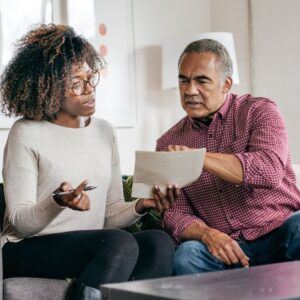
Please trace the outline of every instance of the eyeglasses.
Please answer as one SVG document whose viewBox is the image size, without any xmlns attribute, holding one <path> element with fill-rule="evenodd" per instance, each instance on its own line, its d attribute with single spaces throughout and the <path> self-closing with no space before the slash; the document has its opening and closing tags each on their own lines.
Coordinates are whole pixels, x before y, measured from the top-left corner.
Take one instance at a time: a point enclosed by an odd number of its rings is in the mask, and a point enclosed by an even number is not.
<svg viewBox="0 0 300 300">
<path fill-rule="evenodd" d="M 71 88 L 74 94 L 77 96 L 83 95 L 85 92 L 88 84 L 94 89 L 98 84 L 100 80 L 100 75 L 99 71 L 96 71 L 95 73 L 94 71 L 89 80 L 81 80 L 75 83 L 71 86 Z"/>
</svg>

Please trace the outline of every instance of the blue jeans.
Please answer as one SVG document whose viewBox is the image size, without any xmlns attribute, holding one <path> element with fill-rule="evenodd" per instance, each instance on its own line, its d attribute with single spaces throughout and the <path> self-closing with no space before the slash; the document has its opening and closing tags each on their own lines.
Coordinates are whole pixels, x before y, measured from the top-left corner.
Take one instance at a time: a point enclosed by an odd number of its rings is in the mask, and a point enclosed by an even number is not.
<svg viewBox="0 0 300 300">
<path fill-rule="evenodd" d="M 250 258 L 249 265 L 251 266 L 285 261 L 300 260 L 300 211 L 292 214 L 280 227 L 265 235 L 253 241 L 238 241 L 239 245 L 246 255 Z M 199 241 L 193 240 L 192 240 L 181 243 L 177 249 L 175 254 L 174 269 L 175 275 L 180 275 L 191 274 L 229 269 L 241 267 L 243 266 L 239 264 L 228 266 L 212 255 L 208 250 L 205 244 Z"/>
</svg>

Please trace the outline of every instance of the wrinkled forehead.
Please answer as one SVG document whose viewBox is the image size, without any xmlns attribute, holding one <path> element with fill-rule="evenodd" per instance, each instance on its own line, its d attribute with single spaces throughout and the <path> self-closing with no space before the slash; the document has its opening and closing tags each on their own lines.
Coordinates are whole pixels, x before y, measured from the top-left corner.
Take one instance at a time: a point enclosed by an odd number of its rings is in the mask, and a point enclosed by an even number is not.
<svg viewBox="0 0 300 300">
<path fill-rule="evenodd" d="M 179 71 L 182 72 L 189 72 L 199 70 L 217 70 L 219 69 L 220 61 L 219 57 L 213 53 L 209 52 L 202 52 L 198 53 L 196 52 L 192 52 L 190 53 L 186 53 L 183 55 L 179 65 Z"/>
</svg>

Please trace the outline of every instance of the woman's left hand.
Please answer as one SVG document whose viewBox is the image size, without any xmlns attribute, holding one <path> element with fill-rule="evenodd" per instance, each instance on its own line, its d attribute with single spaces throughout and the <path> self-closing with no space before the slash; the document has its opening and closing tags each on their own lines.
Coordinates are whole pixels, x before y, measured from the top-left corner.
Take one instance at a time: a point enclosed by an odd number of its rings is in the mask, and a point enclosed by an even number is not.
<svg viewBox="0 0 300 300">
<path fill-rule="evenodd" d="M 157 185 L 155 185 L 153 189 L 153 194 L 154 198 L 144 199 L 143 198 L 139 199 L 139 200 L 136 205 L 136 212 L 140 214 L 142 214 L 146 212 L 150 209 L 152 208 L 158 211 L 158 212 L 162 212 L 166 210 L 171 208 L 178 197 L 180 191 L 177 185 L 168 185 L 167 189 L 166 194 L 163 193 Z"/>
</svg>

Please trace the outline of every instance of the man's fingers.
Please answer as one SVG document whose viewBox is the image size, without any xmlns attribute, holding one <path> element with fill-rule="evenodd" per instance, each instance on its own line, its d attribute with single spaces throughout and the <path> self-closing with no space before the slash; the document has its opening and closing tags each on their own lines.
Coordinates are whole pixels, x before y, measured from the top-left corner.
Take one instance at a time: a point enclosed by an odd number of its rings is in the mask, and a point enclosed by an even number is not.
<svg viewBox="0 0 300 300">
<path fill-rule="evenodd" d="M 168 150 L 171 152 L 175 151 L 174 145 L 168 145 Z"/>
<path fill-rule="evenodd" d="M 216 257 L 220 259 L 226 264 L 229 265 L 231 265 L 231 262 L 229 258 L 223 249 L 219 249 L 218 248 Z"/>
<path fill-rule="evenodd" d="M 244 267 L 249 267 L 249 256 L 248 258 L 238 244 L 237 242 L 235 246 L 233 249 L 233 250 L 235 253 L 238 259 Z"/>
<path fill-rule="evenodd" d="M 180 146 L 180 151 L 186 151 L 191 149 L 185 146 Z"/>
<path fill-rule="evenodd" d="M 195 148 L 190 148 L 186 146 L 182 145 L 168 145 L 168 151 L 185 151 L 190 150 Z"/>
<path fill-rule="evenodd" d="M 224 250 L 227 256 L 232 264 L 237 264 L 239 262 L 239 258 L 238 258 L 233 250 L 233 247 L 231 245 L 227 244 L 226 244 L 224 248 L 225 248 Z"/>
</svg>

